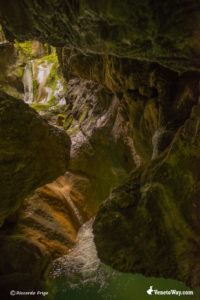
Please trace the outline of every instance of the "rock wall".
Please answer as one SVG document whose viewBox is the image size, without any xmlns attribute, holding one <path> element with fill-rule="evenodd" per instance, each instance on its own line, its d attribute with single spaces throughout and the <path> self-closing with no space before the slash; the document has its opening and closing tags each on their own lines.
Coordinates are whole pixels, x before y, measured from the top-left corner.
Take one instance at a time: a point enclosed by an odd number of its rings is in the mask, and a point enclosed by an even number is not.
<svg viewBox="0 0 200 300">
<path fill-rule="evenodd" d="M 27 41 L 23 43 L 16 42 L 11 43 L 5 40 L 0 43 L 0 67 L 1 71 L 0 78 L 0 87 L 3 91 L 16 98 L 20 99 L 24 99 L 24 89 L 25 91 L 23 80 L 23 76 L 25 72 L 27 62 L 28 62 L 37 58 L 40 58 L 46 55 L 46 51 L 43 43 L 41 43 L 38 41 Z"/>
<path fill-rule="evenodd" d="M 95 240 L 100 258 L 106 263 L 121 271 L 136 273 L 141 273 L 147 276 L 170 278 L 177 279 L 184 282 L 190 287 L 195 288 L 200 285 L 199 276 L 199 236 L 200 230 L 198 221 L 200 212 L 199 199 L 199 133 L 199 113 L 198 115 L 199 104 L 194 109 L 190 117 L 178 131 L 169 147 L 157 158 L 151 162 L 137 169 L 132 173 L 127 181 L 113 192 L 109 198 L 101 207 L 97 215 L 94 226 Z"/>
<path fill-rule="evenodd" d="M 122 182 L 134 166 L 138 163 L 133 143 L 131 138 L 129 125 L 123 115 L 123 111 L 118 98 L 110 91 L 92 81 L 77 78 L 71 79 L 68 83 L 68 89 L 65 96 L 67 105 L 66 110 L 66 116 L 64 122 L 64 127 L 71 138 L 71 146 L 70 163 L 69 168 L 71 173 L 69 175 L 70 181 L 74 182 L 73 186 L 81 192 L 87 201 L 89 207 L 93 210 L 93 214 L 96 214 L 100 203 L 108 196 L 111 190 Z"/>
<path fill-rule="evenodd" d="M 2 91 L 0 94 L 0 140 L 1 148 L 0 167 L 1 171 L 0 174 L 0 204 L 1 208 L 0 217 L 0 225 L 1 227 L 5 219 L 19 208 L 24 198 L 28 196 L 34 189 L 45 184 L 55 179 L 66 171 L 69 161 L 70 141 L 65 132 L 49 125 L 45 120 L 40 117 L 37 113 L 21 100 L 16 99 L 9 96 Z"/>
</svg>

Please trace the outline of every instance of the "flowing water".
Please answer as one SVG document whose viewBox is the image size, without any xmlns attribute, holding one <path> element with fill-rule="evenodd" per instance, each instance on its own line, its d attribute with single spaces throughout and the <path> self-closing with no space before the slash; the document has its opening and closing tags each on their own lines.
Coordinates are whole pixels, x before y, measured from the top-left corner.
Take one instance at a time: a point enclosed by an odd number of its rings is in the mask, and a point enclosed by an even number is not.
<svg viewBox="0 0 200 300">
<path fill-rule="evenodd" d="M 39 85 L 38 90 L 38 99 L 39 99 L 41 103 L 45 103 L 49 101 L 52 93 L 52 88 L 48 87 L 45 86 L 46 82 L 51 70 L 52 66 L 52 64 L 48 64 L 47 61 L 43 61 L 45 62 L 38 66 L 37 80 Z"/>
<path fill-rule="evenodd" d="M 76 217 L 80 224 L 81 225 L 83 224 L 83 220 L 81 215 L 80 214 L 78 209 L 72 200 L 70 196 L 71 195 L 67 195 L 67 200 L 71 207 Z"/>
<path fill-rule="evenodd" d="M 28 61 L 26 65 L 24 71 L 23 77 L 22 80 L 24 87 L 24 101 L 27 103 L 32 103 L 34 99 L 33 90 L 33 82 L 32 65 L 32 61 Z"/>
<path fill-rule="evenodd" d="M 24 87 L 24 101 L 29 104 L 33 103 L 33 102 L 37 103 L 37 102 L 45 104 L 49 102 L 52 98 L 57 100 L 56 105 L 62 106 L 66 104 L 66 101 L 63 95 L 64 91 L 63 86 L 60 80 L 58 80 L 51 86 L 47 86 L 48 79 L 53 66 L 53 63 L 49 63 L 48 61 L 44 60 L 42 63 L 38 64 L 31 60 L 29 61 L 28 61 L 25 67 L 23 76 L 22 80 Z M 35 94 L 35 100 L 34 97 L 34 88 L 33 83 L 36 84 L 37 82 L 37 91 Z"/>
<path fill-rule="evenodd" d="M 54 261 L 53 263 L 51 275 L 51 289 L 49 293 L 56 300 L 139 300 L 158 299 L 162 296 L 148 295 L 147 292 L 151 285 L 154 289 L 161 290 L 177 290 L 181 291 L 190 290 L 183 284 L 174 280 L 168 280 L 160 278 L 147 278 L 143 276 L 121 273 L 101 263 L 98 257 L 95 245 L 93 239 L 92 225 L 93 225 L 94 218 L 83 225 L 78 232 L 77 243 L 75 247 L 66 255 Z M 199 299 L 198 297 L 192 296 L 179 296 L 178 299 Z M 169 300 L 178 298 L 176 296 L 166 296 L 165 294 L 164 299 Z"/>
<path fill-rule="evenodd" d="M 165 131 L 165 129 L 161 127 L 162 128 L 158 128 L 155 132 L 152 138 L 152 147 L 153 145 L 152 159 L 155 159 L 159 154 L 159 143 L 160 139 Z"/>
</svg>

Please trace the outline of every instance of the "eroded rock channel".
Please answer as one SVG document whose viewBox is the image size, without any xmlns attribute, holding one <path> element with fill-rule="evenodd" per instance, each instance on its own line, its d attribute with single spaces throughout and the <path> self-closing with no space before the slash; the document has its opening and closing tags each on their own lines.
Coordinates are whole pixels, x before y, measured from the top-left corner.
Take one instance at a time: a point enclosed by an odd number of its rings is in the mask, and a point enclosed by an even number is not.
<svg viewBox="0 0 200 300">
<path fill-rule="evenodd" d="M 117 272 L 139 274 L 149 277 L 178 280 L 194 291 L 200 287 L 200 264 L 199 260 L 200 234 L 199 218 L 200 214 L 199 192 L 200 188 L 200 66 L 199 62 L 200 52 L 200 5 L 195 1 L 168 0 L 164 3 L 147 0 L 143 1 L 73 1 L 65 0 L 51 1 L 0 0 L 0 7 L 0 168 L 0 245 L 0 285 L 5 299 L 9 298 L 9 290 L 27 290 L 47 287 L 50 265 L 60 257 L 66 257 L 70 269 L 74 258 L 75 270 L 82 271 L 87 261 L 81 256 L 80 243 L 86 251 L 87 236 L 96 269 L 104 269 L 97 276 L 110 273 L 104 263 Z"/>
</svg>

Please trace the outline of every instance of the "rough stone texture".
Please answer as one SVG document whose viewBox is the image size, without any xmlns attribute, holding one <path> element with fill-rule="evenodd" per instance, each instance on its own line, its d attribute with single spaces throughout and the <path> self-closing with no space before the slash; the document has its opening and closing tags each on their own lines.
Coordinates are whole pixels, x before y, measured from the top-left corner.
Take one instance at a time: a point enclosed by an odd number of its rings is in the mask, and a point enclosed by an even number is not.
<svg viewBox="0 0 200 300">
<path fill-rule="evenodd" d="M 82 223 L 88 220 L 91 216 L 89 209 L 79 194 L 72 190 L 70 184 L 64 175 L 52 183 L 44 186 L 36 190 L 32 195 L 25 199 L 21 208 L 17 213 L 15 218 L 7 220 L 0 234 L 0 253 L 4 259 L 0 259 L 0 280 L 1 296 L 7 300 L 10 290 L 40 290 L 40 286 L 47 280 L 47 272 L 48 266 L 54 259 L 66 254 L 71 247 L 75 244 L 77 232 Z M 73 206 L 74 204 L 79 214 L 78 218 Z"/>
<path fill-rule="evenodd" d="M 0 76 L 0 88 L 11 95 L 16 97 L 18 98 L 23 96 L 24 89 L 22 81 L 23 67 L 23 61 L 17 55 L 17 50 L 12 43 L 4 43 L 0 45 L 0 71 L 1 69 Z"/>
<path fill-rule="evenodd" d="M 89 208 L 96 214 L 99 205 L 109 194 L 112 189 L 121 183 L 131 170 L 138 162 L 135 152 L 134 145 L 131 138 L 130 125 L 123 116 L 123 109 L 120 104 L 120 100 L 108 90 L 92 81 L 75 78 L 69 81 L 67 93 L 65 97 L 67 105 L 64 126 L 71 138 L 71 151 L 68 178 L 74 189 L 77 189 L 87 201 Z"/>
<path fill-rule="evenodd" d="M 199 104 L 193 107 L 192 115 L 177 132 L 170 146 L 159 156 L 154 160 L 136 169 L 130 176 L 125 183 L 118 188 L 114 190 L 110 197 L 101 207 L 97 215 L 94 226 L 95 241 L 97 246 L 99 257 L 106 263 L 121 271 L 136 273 L 141 273 L 147 276 L 171 278 L 180 280 L 190 287 L 195 288 L 200 285 L 200 280 L 199 276 L 200 268 L 199 250 L 200 240 L 199 213 L 200 215 L 199 192 L 199 170 L 200 166 L 199 143 L 199 137 L 200 133 L 199 124 Z"/>
<path fill-rule="evenodd" d="M 36 188 L 50 182 L 66 171 L 69 159 L 70 140 L 64 131 L 51 126 L 23 101 L 15 99 L 1 91 L 0 94 L 0 154 L 0 192 L 0 225 L 2 225 L 6 217 L 14 213 L 20 206 L 24 198 Z"/>
<path fill-rule="evenodd" d="M 103 85 L 108 92 L 111 91 L 119 100 L 122 117 L 129 129 L 129 135 L 133 141 L 136 152 L 141 161 L 148 161 L 153 156 L 153 146 L 152 141 L 155 137 L 156 132 L 160 130 L 163 131 L 162 138 L 162 143 L 160 140 L 160 151 L 164 150 L 171 140 L 176 131 L 190 115 L 193 106 L 197 101 L 199 91 L 198 84 L 200 76 L 198 72 L 186 72 L 180 75 L 176 72 L 160 66 L 156 63 L 151 63 L 123 58 L 118 58 L 113 56 L 97 55 L 86 56 L 82 55 L 75 55 L 70 56 L 67 49 L 63 48 L 58 50 L 58 55 L 65 77 L 69 77 L 76 76 L 97 82 L 98 84 Z"/>
<path fill-rule="evenodd" d="M 137 0 L 132 1 L 126 0 L 121 4 L 121 1 L 107 0 L 89 1 L 91 0 L 49 0 L 43 1 L 37 0 L 29 2 L 25 0 L 0 0 L 0 17 L 7 39 L 27 40 L 38 38 L 43 41 L 47 41 L 56 46 L 68 46 L 72 49 L 81 49 L 82 53 L 102 53 L 118 55 L 119 56 L 159 62 L 162 65 L 178 70 L 199 69 L 200 67 L 199 61 L 200 45 L 199 39 L 200 29 L 200 21 L 199 17 L 200 3 L 195 0 L 167 0 L 164 2 L 147 0 L 143 1 Z"/>
</svg>

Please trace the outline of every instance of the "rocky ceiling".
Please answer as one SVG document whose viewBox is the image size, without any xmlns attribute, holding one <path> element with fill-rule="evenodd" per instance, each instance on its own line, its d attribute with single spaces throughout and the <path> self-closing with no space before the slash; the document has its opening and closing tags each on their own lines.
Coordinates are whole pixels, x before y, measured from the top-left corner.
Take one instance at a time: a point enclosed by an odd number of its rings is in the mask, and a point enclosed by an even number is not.
<svg viewBox="0 0 200 300">
<path fill-rule="evenodd" d="M 54 46 L 66 46 L 86 54 L 92 53 L 107 54 L 158 62 L 163 65 L 178 71 L 191 70 L 199 70 L 200 66 L 199 60 L 200 46 L 200 20 L 199 15 L 200 5 L 199 1 L 193 0 L 169 0 L 165 1 L 147 0 L 118 1 L 114 0 L 99 0 L 95 1 L 85 0 L 37 0 L 33 1 L 19 0 L 0 0 L 0 19 L 7 37 L 10 40 L 16 39 L 20 41 L 30 39 L 39 39 L 43 41 L 47 41 Z"/>
</svg>

